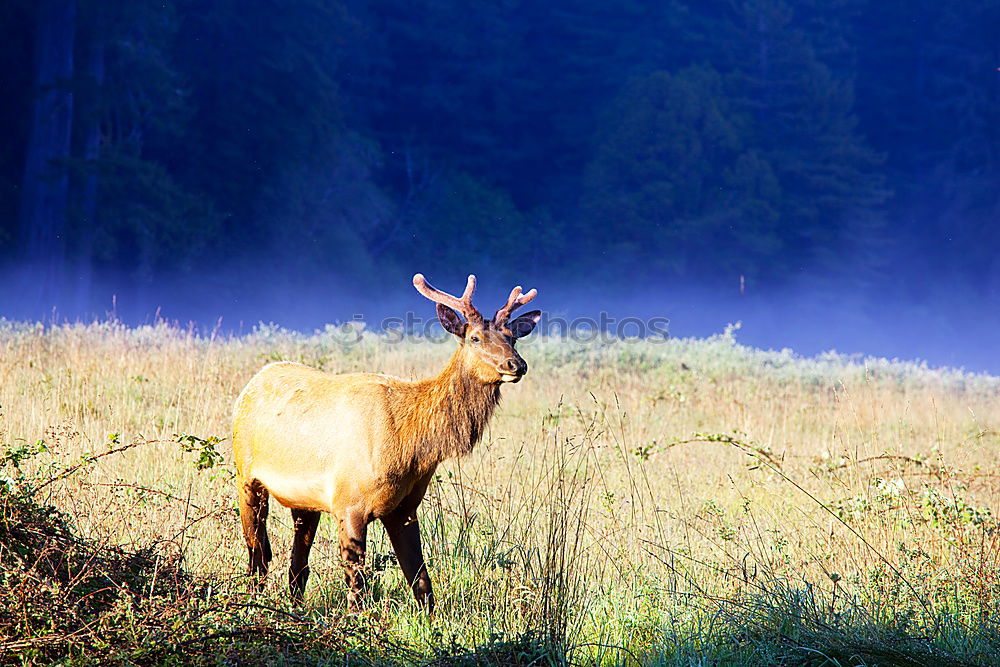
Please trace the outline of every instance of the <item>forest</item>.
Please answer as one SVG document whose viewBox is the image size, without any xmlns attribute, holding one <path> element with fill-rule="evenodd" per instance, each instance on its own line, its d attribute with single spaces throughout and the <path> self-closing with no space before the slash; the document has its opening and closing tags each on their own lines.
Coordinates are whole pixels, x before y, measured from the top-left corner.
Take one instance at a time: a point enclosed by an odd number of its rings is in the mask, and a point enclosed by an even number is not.
<svg viewBox="0 0 1000 667">
<path fill-rule="evenodd" d="M 453 0 L 304 0 L 299 2 L 159 0 L 9 0 L 0 7 L 0 125 L 0 268 L 16 268 L 18 297 L 83 310 L 109 298 L 93 286 L 103 274 L 139 286 L 173 277 L 300 281 L 333 275 L 345 286 L 376 284 L 421 270 L 460 276 L 472 269 L 517 281 L 556 276 L 563 282 L 595 278 L 608 285 L 747 285 L 774 288 L 812 276 L 836 290 L 889 290 L 915 300 L 942 288 L 984 298 L 1000 294 L 1000 0 L 942 3 L 925 0 L 746 1 L 514 0 L 470 4 Z"/>
</svg>

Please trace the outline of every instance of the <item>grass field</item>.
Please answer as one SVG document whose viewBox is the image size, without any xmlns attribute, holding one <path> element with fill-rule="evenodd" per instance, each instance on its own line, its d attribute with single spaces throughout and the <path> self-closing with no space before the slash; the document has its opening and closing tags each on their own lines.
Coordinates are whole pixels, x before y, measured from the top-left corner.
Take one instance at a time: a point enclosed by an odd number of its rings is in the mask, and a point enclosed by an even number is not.
<svg viewBox="0 0 1000 667">
<path fill-rule="evenodd" d="M 738 345 L 732 332 L 702 340 L 576 342 L 530 337 L 518 347 L 532 369 L 521 384 L 505 387 L 503 403 L 475 453 L 443 465 L 421 508 L 421 521 L 439 608 L 433 620 L 416 611 L 379 525 L 370 531 L 371 596 L 365 613 L 348 617 L 332 521 L 321 521 L 304 609 L 288 605 L 286 586 L 291 531 L 288 511 L 274 504 L 269 525 L 276 556 L 265 592 L 254 593 L 243 576 L 246 554 L 239 528 L 228 440 L 231 404 L 246 381 L 269 360 L 295 360 L 332 372 L 368 370 L 415 378 L 438 372 L 454 345 L 367 335 L 352 345 L 335 328 L 306 337 L 265 326 L 242 338 L 202 336 L 166 325 L 132 328 L 113 323 L 48 327 L 0 322 L 0 446 L 5 447 L 0 496 L 0 662 L 440 664 L 1000 665 L 999 532 L 1000 379 L 891 361 L 759 351 Z"/>
</svg>

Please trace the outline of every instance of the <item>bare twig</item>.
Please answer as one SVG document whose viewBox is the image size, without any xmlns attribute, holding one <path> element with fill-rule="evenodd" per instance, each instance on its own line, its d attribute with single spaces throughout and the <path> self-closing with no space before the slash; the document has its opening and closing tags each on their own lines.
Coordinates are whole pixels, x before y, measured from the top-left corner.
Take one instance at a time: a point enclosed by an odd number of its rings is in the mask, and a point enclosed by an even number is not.
<svg viewBox="0 0 1000 667">
<path fill-rule="evenodd" d="M 84 460 L 77 464 L 68 468 L 57 475 L 49 479 L 34 489 L 37 492 L 55 482 L 70 476 L 82 468 L 89 465 L 102 458 L 128 450 L 138 446 L 165 442 L 158 440 L 137 440 L 127 444 L 116 448 L 110 449 L 100 454 L 89 456 Z"/>
</svg>

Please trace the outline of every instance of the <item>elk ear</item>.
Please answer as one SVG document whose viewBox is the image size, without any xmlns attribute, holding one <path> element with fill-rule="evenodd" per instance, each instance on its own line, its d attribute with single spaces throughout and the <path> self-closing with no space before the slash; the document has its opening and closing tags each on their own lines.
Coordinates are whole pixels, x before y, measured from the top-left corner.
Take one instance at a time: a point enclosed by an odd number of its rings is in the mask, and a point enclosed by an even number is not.
<svg viewBox="0 0 1000 667">
<path fill-rule="evenodd" d="M 450 333 L 464 339 L 466 324 L 455 310 L 449 307 L 439 303 L 436 307 L 437 314 L 444 329 Z"/>
<path fill-rule="evenodd" d="M 542 313 L 538 309 L 524 314 L 518 317 L 507 325 L 511 331 L 514 338 L 520 338 L 528 335 L 534 330 L 540 319 Z"/>
</svg>

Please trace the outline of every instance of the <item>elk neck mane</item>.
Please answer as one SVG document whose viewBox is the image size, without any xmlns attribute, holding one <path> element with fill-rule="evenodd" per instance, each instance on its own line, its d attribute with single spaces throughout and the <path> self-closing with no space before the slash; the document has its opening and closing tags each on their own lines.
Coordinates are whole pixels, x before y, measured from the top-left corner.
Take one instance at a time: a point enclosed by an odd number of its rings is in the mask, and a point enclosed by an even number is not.
<svg viewBox="0 0 1000 667">
<path fill-rule="evenodd" d="M 480 382 L 466 367 L 461 347 L 453 355 L 444 370 L 436 377 L 405 383 L 394 389 L 395 399 L 389 405 L 399 445 L 402 466 L 414 463 L 421 468 L 430 468 L 449 458 L 462 456 L 471 452 L 480 439 L 500 399 L 500 384 Z"/>
</svg>

